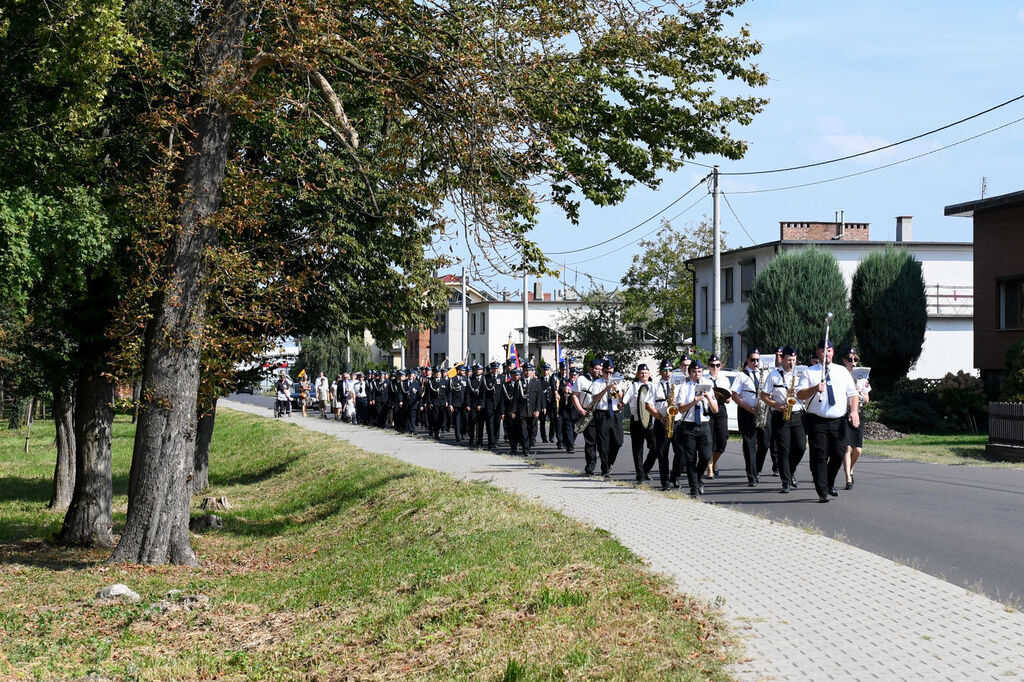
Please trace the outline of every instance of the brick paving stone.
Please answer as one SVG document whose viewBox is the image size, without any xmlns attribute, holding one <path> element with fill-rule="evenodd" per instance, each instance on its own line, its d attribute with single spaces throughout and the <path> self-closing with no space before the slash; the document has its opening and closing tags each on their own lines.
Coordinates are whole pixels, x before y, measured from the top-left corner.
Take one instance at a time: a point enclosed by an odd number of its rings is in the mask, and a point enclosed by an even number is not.
<svg viewBox="0 0 1024 682">
<path fill-rule="evenodd" d="M 1024 677 L 1024 614 L 922 572 L 840 542 L 793 527 L 722 507 L 693 501 L 681 495 L 637 489 L 536 466 L 523 460 L 329 420 L 296 416 L 281 419 L 344 439 L 360 448 L 468 480 L 480 481 L 536 500 L 582 522 L 608 530 L 623 545 L 646 560 L 653 571 L 670 576 L 681 591 L 721 605 L 726 618 L 744 640 L 749 661 L 734 665 L 729 671 L 738 680 L 901 679 L 1008 679 Z M 266 408 L 223 400 L 221 406 L 271 418 Z"/>
</svg>

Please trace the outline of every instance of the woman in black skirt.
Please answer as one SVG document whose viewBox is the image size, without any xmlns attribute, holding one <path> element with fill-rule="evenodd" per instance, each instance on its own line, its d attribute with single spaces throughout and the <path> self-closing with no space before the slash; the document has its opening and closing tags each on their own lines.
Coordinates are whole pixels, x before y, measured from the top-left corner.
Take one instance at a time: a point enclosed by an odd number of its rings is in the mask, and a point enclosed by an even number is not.
<svg viewBox="0 0 1024 682">
<path fill-rule="evenodd" d="M 845 451 L 843 465 L 846 478 L 845 490 L 850 490 L 854 485 L 853 468 L 862 452 L 863 444 L 863 431 L 864 421 L 862 411 L 859 422 L 856 428 L 850 423 L 846 424 L 847 447 Z M 869 395 L 871 388 L 866 377 L 855 381 L 860 398 L 860 404 L 861 408 L 870 401 Z M 846 368 L 852 375 L 854 367 L 860 362 L 856 349 L 851 346 L 844 355 L 843 361 Z"/>
</svg>

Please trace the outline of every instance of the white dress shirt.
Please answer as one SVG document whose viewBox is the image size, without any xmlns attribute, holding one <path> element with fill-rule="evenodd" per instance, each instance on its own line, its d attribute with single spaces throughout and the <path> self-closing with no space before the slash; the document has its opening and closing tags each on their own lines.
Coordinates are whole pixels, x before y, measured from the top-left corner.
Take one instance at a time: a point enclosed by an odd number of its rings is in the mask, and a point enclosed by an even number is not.
<svg viewBox="0 0 1024 682">
<path fill-rule="evenodd" d="M 759 398 L 759 392 L 756 388 L 755 382 L 750 370 L 746 369 L 738 374 L 734 380 L 731 391 L 739 395 L 743 403 L 752 408 L 755 407 Z"/>
<path fill-rule="evenodd" d="M 807 403 L 806 408 L 809 413 L 824 418 L 834 418 L 843 417 L 848 413 L 849 398 L 857 395 L 857 389 L 851 374 L 844 366 L 835 363 L 831 363 L 827 366 L 834 397 L 834 405 L 828 405 L 828 390 L 815 394 Z M 804 374 L 803 380 L 798 383 L 798 389 L 814 386 L 824 381 L 825 370 L 820 363 L 809 368 Z"/>
</svg>

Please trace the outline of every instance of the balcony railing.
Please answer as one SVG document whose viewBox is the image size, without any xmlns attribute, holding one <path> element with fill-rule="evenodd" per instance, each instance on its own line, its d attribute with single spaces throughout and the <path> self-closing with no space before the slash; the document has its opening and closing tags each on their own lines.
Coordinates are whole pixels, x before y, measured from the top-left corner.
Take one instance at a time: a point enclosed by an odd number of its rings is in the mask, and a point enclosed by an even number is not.
<svg viewBox="0 0 1024 682">
<path fill-rule="evenodd" d="M 974 301 L 974 286 L 928 285 L 926 289 L 926 298 L 928 315 L 934 317 L 973 317 Z"/>
</svg>

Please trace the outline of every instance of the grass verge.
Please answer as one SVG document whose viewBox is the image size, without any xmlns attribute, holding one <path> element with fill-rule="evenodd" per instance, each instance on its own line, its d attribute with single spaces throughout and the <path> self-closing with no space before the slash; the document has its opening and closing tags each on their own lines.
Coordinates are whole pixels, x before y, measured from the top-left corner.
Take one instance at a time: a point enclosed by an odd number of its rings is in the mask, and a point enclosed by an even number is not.
<svg viewBox="0 0 1024 682">
<path fill-rule="evenodd" d="M 109 552 L 53 547 L 47 541 L 59 528 L 62 515 L 46 510 L 54 459 L 52 423 L 36 423 L 29 454 L 23 454 L 24 432 L 0 432 L 0 643 L 0 677 L 16 679 L 82 678 L 121 679 L 488 679 L 497 680 L 572 679 L 729 679 L 723 666 L 735 660 L 720 619 L 704 605 L 680 595 L 607 534 L 484 484 L 466 483 L 359 450 L 343 442 L 269 420 L 222 411 L 211 450 L 212 494 L 228 496 L 234 508 L 223 513 L 224 530 L 193 534 L 192 543 L 203 565 L 199 568 L 104 565 Z M 114 428 L 115 532 L 123 525 L 133 427 L 122 420 Z M 143 596 L 139 604 L 101 604 L 93 598 L 98 589 L 121 581 Z M 211 600 L 192 609 L 178 608 L 171 590 L 204 595 Z"/>
<path fill-rule="evenodd" d="M 1024 463 L 990 459 L 984 451 L 989 438 L 985 435 L 928 435 L 914 434 L 898 440 L 882 441 L 867 440 L 864 444 L 864 454 L 900 459 L 938 463 L 952 465 L 965 465 L 1004 468 L 1024 468 Z"/>
</svg>

